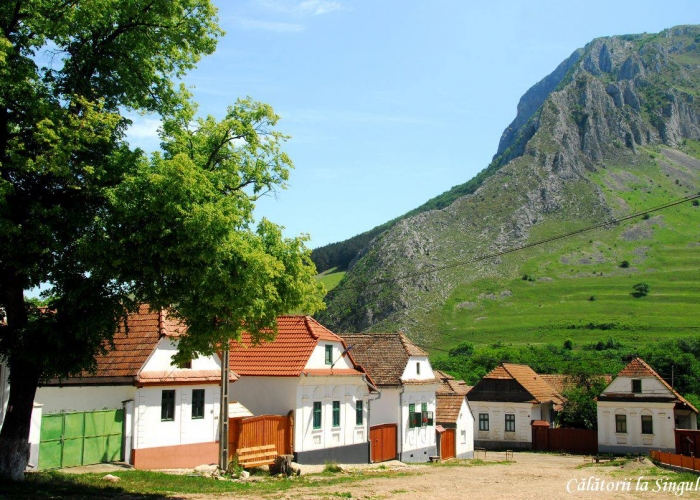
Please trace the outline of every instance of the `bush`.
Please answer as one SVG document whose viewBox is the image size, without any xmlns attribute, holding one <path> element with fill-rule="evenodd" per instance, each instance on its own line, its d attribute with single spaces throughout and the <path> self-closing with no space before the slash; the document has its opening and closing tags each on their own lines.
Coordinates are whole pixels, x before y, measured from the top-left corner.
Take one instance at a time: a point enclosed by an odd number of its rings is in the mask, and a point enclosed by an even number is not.
<svg viewBox="0 0 700 500">
<path fill-rule="evenodd" d="M 563 347 L 564 345 L 564 349 L 571 350 L 573 349 L 573 341 L 570 339 L 566 339 L 564 342 Z"/>
<path fill-rule="evenodd" d="M 590 296 L 588 300 L 590 301 L 594 301 L 596 300 L 595 296 L 591 295 L 593 296 Z"/>
<path fill-rule="evenodd" d="M 620 267 L 623 268 L 629 268 L 630 264 L 628 260 L 624 260 L 620 263 Z"/>
<path fill-rule="evenodd" d="M 634 295 L 637 297 L 642 297 L 647 296 L 650 290 L 650 286 L 647 283 L 643 282 L 641 282 L 634 285 L 633 284 L 633 288 L 635 291 Z"/>
</svg>

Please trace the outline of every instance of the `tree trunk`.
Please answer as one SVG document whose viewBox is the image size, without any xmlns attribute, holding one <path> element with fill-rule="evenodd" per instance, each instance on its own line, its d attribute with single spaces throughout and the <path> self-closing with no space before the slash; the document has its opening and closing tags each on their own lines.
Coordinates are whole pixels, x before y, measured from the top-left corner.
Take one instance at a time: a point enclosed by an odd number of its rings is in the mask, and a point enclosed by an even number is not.
<svg viewBox="0 0 700 500">
<path fill-rule="evenodd" d="M 0 479 L 19 481 L 24 480 L 24 472 L 29 459 L 29 446 L 28 442 L 34 399 L 40 375 L 34 364 L 12 352 L 10 347 L 9 358 L 9 397 L 7 410 L 0 434 Z M 5 281 L 0 284 L 1 299 L 6 309 L 7 323 L 2 334 L 5 338 L 5 344 L 12 344 L 12 341 L 27 324 L 28 320 L 24 302 L 22 281 L 16 273 L 6 271 L 3 277 Z"/>
<path fill-rule="evenodd" d="M 24 472 L 29 460 L 29 453 L 30 449 L 28 441 L 34 400 L 39 378 L 37 371 L 30 365 L 26 363 L 15 363 L 10 359 L 10 392 L 6 416 L 0 432 L 0 479 L 8 479 L 14 481 L 22 481 L 24 477 Z"/>
</svg>

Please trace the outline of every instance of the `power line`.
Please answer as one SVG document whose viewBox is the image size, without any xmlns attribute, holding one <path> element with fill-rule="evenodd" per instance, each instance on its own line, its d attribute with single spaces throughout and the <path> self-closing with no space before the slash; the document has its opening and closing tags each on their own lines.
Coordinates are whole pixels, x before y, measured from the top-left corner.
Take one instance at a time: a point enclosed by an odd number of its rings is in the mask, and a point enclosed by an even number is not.
<svg viewBox="0 0 700 500">
<path fill-rule="evenodd" d="M 700 194 L 695 194 L 679 199 L 646 209 L 640 212 L 596 224 L 548 238 L 509 249 L 489 254 L 481 255 L 465 261 L 458 261 L 428 270 L 406 274 L 401 276 L 376 280 L 363 284 L 350 284 L 342 286 L 345 289 L 351 289 L 366 288 L 371 286 L 391 283 L 422 276 L 495 258 L 570 237 L 594 230 L 623 222 L 659 211 L 700 198 Z"/>
</svg>

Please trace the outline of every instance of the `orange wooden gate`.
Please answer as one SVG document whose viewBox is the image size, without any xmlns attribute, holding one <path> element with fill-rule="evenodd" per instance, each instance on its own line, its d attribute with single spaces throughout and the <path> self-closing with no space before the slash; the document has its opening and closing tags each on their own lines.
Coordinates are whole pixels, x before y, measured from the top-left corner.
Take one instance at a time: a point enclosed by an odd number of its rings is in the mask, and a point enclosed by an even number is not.
<svg viewBox="0 0 700 500">
<path fill-rule="evenodd" d="M 445 429 L 440 435 L 440 455 L 442 459 L 454 458 L 456 456 L 455 443 L 455 429 Z"/>
<path fill-rule="evenodd" d="M 382 424 L 370 427 L 371 455 L 371 461 L 374 463 L 395 459 L 397 456 L 397 424 Z"/>
<path fill-rule="evenodd" d="M 584 429 L 562 428 L 549 428 L 544 425 L 538 425 L 537 420 L 532 426 L 532 447 L 533 451 L 551 451 L 566 452 L 576 454 L 594 454 L 598 452 L 598 440 L 597 431 Z"/>
<path fill-rule="evenodd" d="M 234 454 L 236 449 L 268 445 L 275 445 L 278 454 L 293 454 L 292 438 L 293 432 L 293 426 L 292 411 L 287 416 L 275 415 L 264 415 L 246 418 L 230 419 L 229 430 L 229 453 Z"/>
</svg>

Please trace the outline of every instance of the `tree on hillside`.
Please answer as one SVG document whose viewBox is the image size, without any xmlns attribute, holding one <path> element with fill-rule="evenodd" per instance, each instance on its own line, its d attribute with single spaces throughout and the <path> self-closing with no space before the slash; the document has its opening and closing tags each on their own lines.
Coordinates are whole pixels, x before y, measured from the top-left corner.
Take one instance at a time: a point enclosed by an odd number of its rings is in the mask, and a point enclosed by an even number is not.
<svg viewBox="0 0 700 500">
<path fill-rule="evenodd" d="M 283 238 L 279 227 L 264 219 L 255 227 L 252 212 L 256 198 L 285 184 L 292 162 L 280 148 L 286 137 L 273 130 L 278 118 L 269 106 L 246 99 L 229 108 L 224 119 L 198 118 L 188 93 L 172 83 L 206 54 L 212 53 L 219 35 L 215 8 L 206 0 L 13 0 L 0 3 L 0 306 L 7 320 L 0 327 L 0 359 L 10 367 L 10 396 L 7 415 L 0 434 L 0 478 L 22 479 L 28 456 L 28 434 L 33 401 L 39 380 L 72 374 L 94 367 L 94 355 L 107 348 L 119 322 L 142 301 L 156 308 L 172 307 L 173 314 L 187 324 L 188 334 L 180 343 L 180 358 L 212 353 L 244 328 L 257 336 L 274 325 L 276 316 L 298 307 L 312 312 L 320 306 L 321 286 L 312 278 L 316 272 L 302 238 Z M 149 157 L 125 143 L 126 110 L 154 112 L 162 116 L 162 151 Z M 46 283 L 48 311 L 25 299 L 24 290 Z"/>
</svg>

